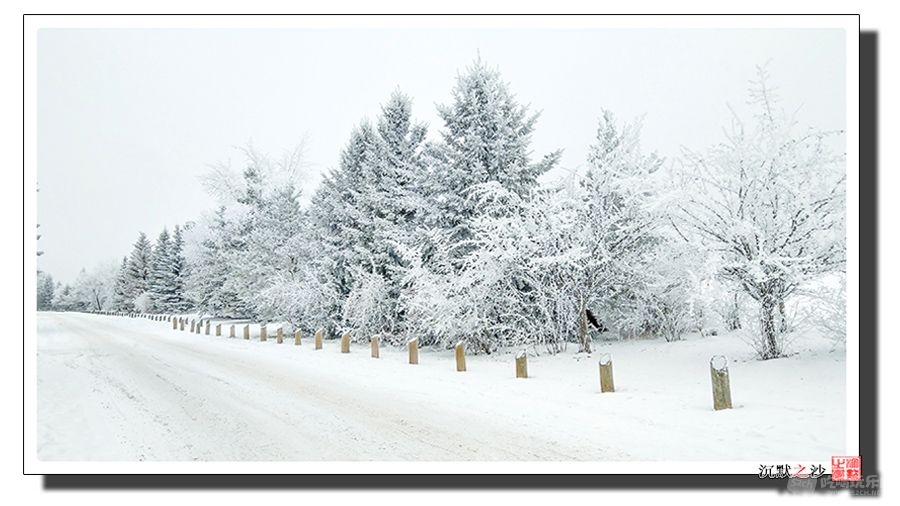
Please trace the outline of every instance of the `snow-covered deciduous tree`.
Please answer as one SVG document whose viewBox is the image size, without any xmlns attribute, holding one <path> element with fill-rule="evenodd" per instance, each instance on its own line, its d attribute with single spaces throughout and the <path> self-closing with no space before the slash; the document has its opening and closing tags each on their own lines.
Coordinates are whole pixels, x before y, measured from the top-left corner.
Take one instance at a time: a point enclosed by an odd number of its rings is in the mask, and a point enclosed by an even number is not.
<svg viewBox="0 0 900 506">
<path fill-rule="evenodd" d="M 760 68 L 750 94 L 750 103 L 756 110 L 754 121 L 749 125 L 735 115 L 725 141 L 704 153 L 686 152 L 682 177 L 686 189 L 680 207 L 680 219 L 676 222 L 685 234 L 695 234 L 723 259 L 719 273 L 759 304 L 761 337 L 766 346 L 761 350 L 761 359 L 775 358 L 780 354 L 785 299 L 794 293 L 805 281 L 843 268 L 845 261 L 845 174 L 842 154 L 834 154 L 828 142 L 840 132 L 825 132 L 815 129 L 799 130 L 796 121 L 782 111 L 768 82 L 765 69 Z"/>
<path fill-rule="evenodd" d="M 663 336 L 666 341 L 679 341 L 686 332 L 697 331 L 702 333 L 708 319 L 704 290 L 709 282 L 702 253 L 690 244 L 673 240 L 669 240 L 661 243 L 650 252 L 639 302 L 645 312 L 645 320 L 655 334 Z"/>
<path fill-rule="evenodd" d="M 68 309 L 83 311 L 98 311 L 109 310 L 113 307 L 114 301 L 115 283 L 117 270 L 114 265 L 101 265 L 90 271 L 82 269 L 73 284 L 66 303 L 70 305 Z"/>
<path fill-rule="evenodd" d="M 804 324 L 817 330 L 824 336 L 833 341 L 836 346 L 846 343 L 847 323 L 846 272 L 839 272 L 829 279 L 824 279 L 817 286 L 804 289 L 798 294 L 805 300 L 799 316 Z"/>
<path fill-rule="evenodd" d="M 338 321 L 333 317 L 341 309 L 341 300 L 333 285 L 320 279 L 314 267 L 310 265 L 291 277 L 278 277 L 258 294 L 256 304 L 262 314 L 277 315 L 271 318 L 285 321 L 306 332 L 314 332 L 320 328 L 325 330 L 327 334 L 335 334 L 338 330 Z"/>
<path fill-rule="evenodd" d="M 272 299 L 259 297 L 276 283 L 291 282 L 306 266 L 306 257 L 311 247 L 305 244 L 310 238 L 306 226 L 306 211 L 301 207 L 298 182 L 302 172 L 302 146 L 274 161 L 250 147 L 243 150 L 246 168 L 238 175 L 226 165 L 215 165 L 204 181 L 208 190 L 221 203 L 216 212 L 203 218 L 190 232 L 189 265 L 181 271 L 188 271 L 187 290 L 189 297 L 201 311 L 220 316 L 250 317 L 267 319 L 280 317 L 280 311 L 271 305 Z"/>
<path fill-rule="evenodd" d="M 525 199 L 494 181 L 474 186 L 471 193 L 482 213 L 471 224 L 471 234 L 461 268 L 455 267 L 451 252 L 455 244 L 448 230 L 436 231 L 429 243 L 436 246 L 427 266 L 422 262 L 421 245 L 405 254 L 411 259 L 401 303 L 408 308 L 413 329 L 424 342 L 450 346 L 459 341 L 467 341 L 474 351 L 491 352 L 503 346 L 542 346 L 551 353 L 560 352 L 568 338 L 574 335 L 577 315 L 567 272 L 569 258 L 580 255 L 561 239 L 573 229 L 575 214 L 571 201 L 560 200 L 555 192 L 544 192 Z"/>
</svg>

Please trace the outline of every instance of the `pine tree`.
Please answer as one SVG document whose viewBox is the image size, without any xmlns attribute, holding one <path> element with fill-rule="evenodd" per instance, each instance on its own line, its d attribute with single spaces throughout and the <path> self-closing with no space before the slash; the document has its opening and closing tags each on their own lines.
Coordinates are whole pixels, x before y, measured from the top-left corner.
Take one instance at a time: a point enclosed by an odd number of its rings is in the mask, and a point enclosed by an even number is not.
<svg viewBox="0 0 900 506">
<path fill-rule="evenodd" d="M 231 269 L 231 257 L 236 249 L 235 238 L 235 224 L 226 218 L 226 207 L 220 207 L 210 219 L 208 235 L 200 242 L 198 255 L 186 277 L 186 296 L 199 311 L 218 316 L 248 316 L 242 310 L 242 306 L 237 293 L 226 283 L 230 276 L 236 275 Z"/>
<path fill-rule="evenodd" d="M 128 257 L 123 257 L 123 259 L 115 280 L 113 299 L 113 310 L 126 312 L 133 310 L 133 298 L 130 291 L 130 287 L 128 265 Z"/>
<path fill-rule="evenodd" d="M 659 240 L 658 232 L 660 217 L 650 210 L 653 177 L 663 162 L 654 153 L 644 154 L 640 146 L 640 124 L 626 125 L 620 129 L 610 111 L 604 111 L 597 130 L 596 142 L 589 151 L 589 170 L 581 181 L 581 209 L 578 222 L 579 232 L 574 239 L 587 253 L 577 264 L 578 268 L 573 270 L 573 294 L 579 309 L 579 336 L 583 351 L 590 351 L 588 311 L 601 314 L 605 325 L 633 335 L 646 330 L 641 289 L 646 281 L 644 277 L 649 256 Z"/>
<path fill-rule="evenodd" d="M 265 157 L 251 152 L 249 165 L 244 174 L 245 191 L 237 198 L 242 214 L 237 223 L 236 233 L 225 252 L 231 269 L 225 283 L 225 289 L 236 294 L 240 303 L 239 312 L 251 317 L 274 318 L 282 315 L 269 312 L 262 314 L 258 298 L 260 293 L 281 278 L 289 280 L 301 269 L 304 246 L 292 240 L 300 238 L 305 214 L 299 205 L 300 194 L 292 178 L 279 179 L 292 170 L 291 166 L 272 164 Z"/>
<path fill-rule="evenodd" d="M 415 318 L 440 322 L 446 319 L 427 306 L 444 308 L 443 313 L 460 322 L 456 329 L 442 325 L 437 341 L 455 337 L 461 326 L 468 339 L 487 352 L 504 343 L 522 342 L 525 322 L 530 321 L 535 291 L 516 254 L 528 251 L 528 235 L 512 235 L 498 247 L 492 243 L 494 232 L 505 232 L 519 224 L 538 186 L 538 178 L 558 162 L 561 151 L 552 152 L 536 164 L 530 160 L 530 143 L 538 115 L 519 105 L 498 72 L 478 60 L 456 79 L 452 104 L 439 107 L 438 112 L 444 122 L 441 144 L 428 146 L 422 152 L 429 170 L 423 171 L 418 190 L 428 198 L 416 226 L 430 231 L 417 236 L 414 270 L 409 278 L 409 292 L 403 296 Z M 518 240 L 522 248 L 511 252 L 506 249 Z M 427 284 L 443 286 L 436 295 Z"/>
<path fill-rule="evenodd" d="M 151 270 L 148 289 L 152 303 L 151 311 L 160 312 L 168 311 L 175 284 L 175 276 L 172 269 L 171 242 L 168 230 L 164 228 L 158 237 L 153 252 L 151 263 Z"/>
<path fill-rule="evenodd" d="M 531 137 L 539 115 L 518 104 L 498 71 L 488 67 L 479 59 L 463 74 L 459 75 L 453 93 L 453 104 L 438 107 L 438 112 L 444 122 L 442 137 L 443 143 L 434 155 L 430 191 L 437 203 L 436 216 L 440 225 L 457 245 L 452 254 L 459 260 L 470 248 L 464 244 L 471 237 L 471 224 L 480 212 L 470 191 L 477 185 L 495 181 L 505 189 L 525 197 L 537 187 L 538 177 L 555 166 L 562 152 L 556 151 L 545 156 L 540 162 L 534 163 L 530 160 Z"/>
<path fill-rule="evenodd" d="M 341 297 L 348 300 L 337 319 L 343 320 L 345 326 L 356 331 L 355 335 L 366 339 L 373 333 L 380 333 L 385 340 L 402 332 L 405 317 L 399 305 L 400 285 L 406 266 L 397 246 L 417 241 L 417 225 L 423 217 L 420 211 L 426 198 L 420 191 L 424 176 L 423 146 L 427 128 L 412 121 L 412 102 L 406 95 L 395 91 L 382 109 L 375 126 L 365 120 L 353 131 L 349 142 L 342 153 L 340 166 L 329 175 L 314 196 L 312 217 L 327 260 L 323 271 Z"/>
<path fill-rule="evenodd" d="M 148 309 L 145 307 L 139 307 L 147 302 L 149 288 L 152 269 L 152 245 L 143 232 L 141 232 L 134 246 L 128 262 L 127 271 L 127 286 L 126 290 L 131 310 L 137 310 L 142 311 Z"/>
<path fill-rule="evenodd" d="M 185 286 L 188 275 L 188 265 L 184 253 L 184 241 L 182 228 L 177 224 L 173 231 L 171 244 L 169 252 L 170 262 L 170 277 L 171 289 L 169 295 L 166 301 L 167 310 L 173 312 L 186 312 L 190 307 L 190 303 L 187 299 Z"/>
<path fill-rule="evenodd" d="M 51 275 L 42 271 L 38 271 L 37 282 L 37 311 L 43 311 L 50 310 L 52 306 L 55 285 Z"/>
</svg>

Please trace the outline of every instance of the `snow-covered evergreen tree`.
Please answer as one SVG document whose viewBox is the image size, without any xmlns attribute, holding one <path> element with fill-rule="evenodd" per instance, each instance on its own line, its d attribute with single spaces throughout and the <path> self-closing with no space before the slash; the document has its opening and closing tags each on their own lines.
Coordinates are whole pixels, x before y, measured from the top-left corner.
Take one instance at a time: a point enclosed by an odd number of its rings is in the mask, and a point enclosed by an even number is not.
<svg viewBox="0 0 900 506">
<path fill-rule="evenodd" d="M 226 252 L 231 268 L 224 287 L 238 296 L 245 314 L 266 319 L 280 317 L 276 312 L 262 311 L 258 299 L 259 294 L 268 287 L 282 279 L 291 279 L 301 270 L 303 262 L 301 258 L 306 248 L 295 241 L 301 239 L 305 214 L 299 204 L 300 192 L 291 178 L 279 180 L 279 174 L 291 171 L 292 167 L 272 163 L 261 155 L 253 154 L 244 175 L 245 190 L 237 199 L 242 211 L 231 246 Z"/>
<path fill-rule="evenodd" d="M 401 281 L 407 267 L 397 245 L 414 243 L 419 235 L 418 223 L 422 218 L 424 196 L 419 185 L 425 180 L 422 152 L 426 129 L 412 120 L 410 98 L 396 91 L 384 106 L 375 126 L 365 121 L 352 132 L 350 141 L 342 153 L 341 164 L 326 177 L 313 199 L 311 215 L 323 253 L 319 264 L 321 273 L 345 302 L 335 318 L 343 321 L 343 326 L 354 331 L 354 338 L 367 339 L 375 332 L 388 340 L 404 332 L 405 319 L 403 308 L 398 305 Z"/>
<path fill-rule="evenodd" d="M 66 284 L 64 285 L 58 285 L 54 291 L 53 309 L 59 311 L 81 311 L 86 309 L 82 300 L 79 299 L 76 294 L 71 285 Z"/>
<path fill-rule="evenodd" d="M 116 276 L 113 294 L 113 310 L 118 311 L 127 312 L 133 310 L 133 299 L 130 286 L 128 264 L 128 257 L 124 257 Z"/>
<path fill-rule="evenodd" d="M 409 261 L 410 265 L 402 298 L 417 331 L 424 339 L 449 344 L 461 339 L 469 340 L 474 348 L 489 352 L 501 345 L 532 343 L 547 340 L 539 309 L 535 272 L 530 269 L 529 255 L 536 253 L 541 217 L 533 208 L 539 177 L 557 163 L 561 152 L 551 153 L 535 164 L 530 158 L 530 141 L 538 116 L 517 103 L 499 73 L 478 60 L 458 77 L 451 104 L 439 107 L 439 113 L 444 122 L 440 144 L 427 147 L 422 151 L 426 166 L 419 189 L 427 197 L 421 219 L 416 221 L 420 231 Z"/>
<path fill-rule="evenodd" d="M 197 238 L 196 255 L 190 264 L 190 271 L 186 281 L 186 295 L 198 310 L 205 313 L 220 316 L 247 316 L 242 310 L 241 303 L 238 298 L 238 294 L 230 290 L 226 283 L 230 275 L 230 254 L 235 233 L 235 224 L 226 216 L 226 207 L 220 207 L 208 220 L 205 226 L 194 227 L 191 232 L 197 234 L 205 234 Z"/>
<path fill-rule="evenodd" d="M 185 285 L 189 272 L 187 263 L 184 252 L 184 243 L 183 230 L 181 226 L 176 225 L 173 232 L 169 252 L 170 284 L 170 290 L 166 302 L 166 310 L 172 312 L 178 313 L 187 311 L 191 305 L 187 298 Z"/>
<path fill-rule="evenodd" d="M 52 276 L 48 273 L 42 271 L 38 271 L 37 278 L 37 311 L 44 311 L 49 310 L 52 308 L 55 285 Z"/>
<path fill-rule="evenodd" d="M 137 309 L 135 303 L 139 297 L 147 299 L 149 290 L 152 270 L 152 246 L 145 233 L 141 232 L 137 240 L 129 257 L 127 269 L 127 293 L 133 310 Z"/>
<path fill-rule="evenodd" d="M 174 287 L 174 280 L 170 250 L 170 235 L 165 227 L 158 237 L 152 252 L 150 277 L 148 281 L 148 291 L 152 305 L 150 311 L 157 312 L 163 312 L 167 310 L 168 306 L 168 301 Z"/>
<path fill-rule="evenodd" d="M 579 310 L 579 334 L 583 351 L 590 351 L 589 328 L 589 311 L 600 318 L 600 325 L 631 335 L 647 330 L 640 294 L 646 283 L 645 275 L 649 256 L 658 243 L 659 215 L 652 210 L 653 178 L 662 163 L 655 153 L 645 154 L 640 147 L 640 124 L 617 125 L 613 115 L 605 110 L 598 124 L 596 142 L 589 151 L 589 169 L 581 181 L 581 207 L 578 220 L 578 232 L 573 240 L 585 253 L 572 269 L 574 297 Z"/>
<path fill-rule="evenodd" d="M 494 182 L 524 198 L 537 187 L 538 177 L 555 166 L 562 151 L 550 153 L 537 163 L 530 159 L 531 138 L 539 113 L 529 113 L 527 108 L 519 104 L 498 71 L 489 67 L 478 59 L 463 73 L 458 76 L 453 92 L 453 103 L 437 108 L 445 126 L 441 132 L 442 143 L 431 160 L 432 164 L 428 192 L 436 205 L 434 221 L 449 233 L 454 245 L 451 253 L 454 259 L 460 259 L 471 249 L 466 241 L 470 238 L 472 222 L 479 214 L 477 201 L 470 193 L 476 185 Z M 455 265 L 461 266 L 461 259 Z"/>
</svg>

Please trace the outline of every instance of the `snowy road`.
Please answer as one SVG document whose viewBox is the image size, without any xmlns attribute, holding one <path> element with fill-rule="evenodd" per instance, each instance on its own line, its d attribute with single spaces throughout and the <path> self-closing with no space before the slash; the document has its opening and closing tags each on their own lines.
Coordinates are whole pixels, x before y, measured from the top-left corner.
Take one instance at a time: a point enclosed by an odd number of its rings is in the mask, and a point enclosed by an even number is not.
<svg viewBox="0 0 900 506">
<path fill-rule="evenodd" d="M 316 353 L 307 345 L 299 350 L 285 343 L 282 361 L 241 348 L 268 347 L 270 343 L 236 341 L 212 343 L 210 337 L 173 331 L 161 322 L 76 314 L 42 314 L 39 353 L 39 455 L 45 458 L 156 460 L 340 460 L 599 459 L 612 454 L 593 448 L 570 448 L 516 430 L 505 420 L 426 407 L 415 395 L 389 395 L 371 377 L 350 384 L 327 376 L 320 367 L 305 368 L 297 359 L 303 353 L 334 359 L 334 348 Z"/>
<path fill-rule="evenodd" d="M 596 393 L 596 362 L 571 355 L 533 358 L 528 380 L 515 380 L 510 356 L 470 357 L 468 373 L 454 372 L 450 353 L 424 351 L 417 366 L 406 365 L 404 352 L 383 348 L 380 360 L 369 359 L 368 347 L 355 345 L 350 355 L 338 353 L 338 343 L 326 341 L 324 350 L 314 351 L 309 340 L 301 346 L 192 334 L 172 330 L 168 322 L 70 313 L 38 313 L 38 457 L 43 460 L 330 460 L 741 460 L 774 460 L 800 454 L 822 459 L 843 444 L 843 396 L 832 396 L 843 385 L 843 360 L 827 352 L 807 360 L 734 363 L 731 370 L 736 409 L 722 412 L 711 411 L 707 366 L 709 350 L 734 345 L 725 339 L 678 343 L 620 343 L 605 349 L 616 357 L 617 393 Z M 772 393 L 789 376 L 794 388 L 786 398 Z M 664 364 L 680 361 L 683 379 L 665 368 Z"/>
</svg>

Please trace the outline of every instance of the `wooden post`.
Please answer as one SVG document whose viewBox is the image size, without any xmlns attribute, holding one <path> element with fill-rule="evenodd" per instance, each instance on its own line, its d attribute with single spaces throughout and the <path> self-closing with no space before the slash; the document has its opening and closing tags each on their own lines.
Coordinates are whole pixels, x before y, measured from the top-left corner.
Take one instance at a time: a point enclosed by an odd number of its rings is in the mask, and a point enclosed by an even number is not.
<svg viewBox="0 0 900 506">
<path fill-rule="evenodd" d="M 412 365 L 418 364 L 418 338 L 413 338 L 408 341 L 409 364 L 414 364 Z"/>
<path fill-rule="evenodd" d="M 321 350 L 322 348 L 323 333 L 323 329 L 318 329 L 315 334 L 315 350 Z"/>
<path fill-rule="evenodd" d="M 517 354 L 515 359 L 516 369 L 516 378 L 528 378 L 527 367 L 527 354 L 524 349 Z"/>
<path fill-rule="evenodd" d="M 229 337 L 234 338 L 235 336 L 235 327 L 236 327 L 233 323 L 230 327 L 230 330 Z"/>
<path fill-rule="evenodd" d="M 220 323 L 215 326 L 215 336 L 221 336 L 221 323 Z"/>
<path fill-rule="evenodd" d="M 197 322 L 196 331 L 197 334 L 201 334 L 202 320 L 201 320 Z"/>
<path fill-rule="evenodd" d="M 464 342 L 460 341 L 455 346 L 456 369 L 458 372 L 462 372 L 466 371 L 465 348 Z"/>
<path fill-rule="evenodd" d="M 726 356 L 716 355 L 711 358 L 710 363 L 710 369 L 712 385 L 714 406 L 714 410 L 731 409 L 732 405 L 729 375 Z"/>
<path fill-rule="evenodd" d="M 185 319 L 181 317 L 179 317 L 179 326 L 181 331 L 184 331 L 185 329 Z"/>
<path fill-rule="evenodd" d="M 210 322 L 208 319 L 205 324 L 205 334 L 208 335 L 210 334 Z"/>
<path fill-rule="evenodd" d="M 341 353 L 350 353 L 350 334 L 351 333 L 347 332 L 342 335 L 341 342 Z"/>
<path fill-rule="evenodd" d="M 294 331 L 294 344 L 297 346 L 301 345 L 301 331 L 302 330 L 298 329 Z"/>
<path fill-rule="evenodd" d="M 246 341 L 250 339 L 250 325 L 248 324 L 244 326 L 243 331 L 243 337 Z"/>
<path fill-rule="evenodd" d="M 379 335 L 375 335 L 371 337 L 371 358 L 379 358 Z"/>
<path fill-rule="evenodd" d="M 283 342 L 283 328 L 279 327 L 276 332 L 276 343 L 278 344 L 282 344 Z"/>
<path fill-rule="evenodd" d="M 600 356 L 599 363 L 600 387 L 602 393 L 610 392 L 614 392 L 613 368 L 612 365 L 611 356 L 609 353 L 605 353 Z"/>
<path fill-rule="evenodd" d="M 190 332 L 193 333 L 195 332 L 195 328 L 196 322 L 193 318 L 191 321 Z"/>
<path fill-rule="evenodd" d="M 172 320 L 172 326 L 173 330 L 177 330 L 177 321 L 173 319 Z"/>
<path fill-rule="evenodd" d="M 260 341 L 263 342 L 267 341 L 267 330 L 265 325 L 264 324 L 260 326 Z"/>
</svg>

